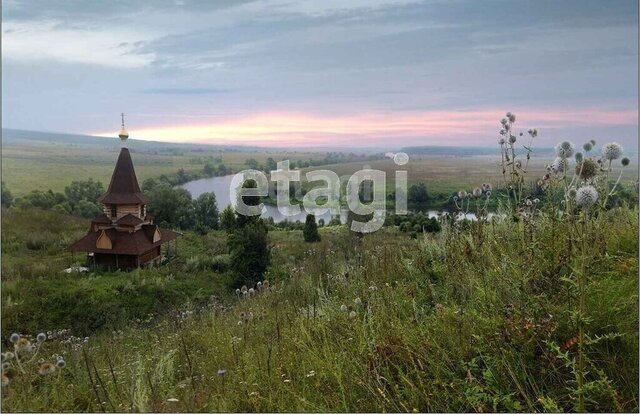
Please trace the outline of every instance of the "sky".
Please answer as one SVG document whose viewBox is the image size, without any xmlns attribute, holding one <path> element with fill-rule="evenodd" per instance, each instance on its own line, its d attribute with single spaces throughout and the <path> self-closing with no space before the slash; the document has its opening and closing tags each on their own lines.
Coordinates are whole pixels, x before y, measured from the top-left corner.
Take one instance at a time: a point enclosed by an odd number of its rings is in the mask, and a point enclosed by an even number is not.
<svg viewBox="0 0 640 414">
<path fill-rule="evenodd" d="M 507 110 L 517 114 L 516 129 L 538 128 L 538 144 L 547 146 L 565 138 L 580 144 L 586 140 L 613 141 L 638 149 L 638 1 L 456 0 L 213 0 L 100 1 L 80 0 L 5 0 L 2 4 L 2 126 L 6 128 L 111 136 L 116 137 L 123 111 L 131 138 L 165 141 L 293 147 L 375 147 L 394 148 L 417 145 L 496 146 L 501 119 Z"/>
</svg>

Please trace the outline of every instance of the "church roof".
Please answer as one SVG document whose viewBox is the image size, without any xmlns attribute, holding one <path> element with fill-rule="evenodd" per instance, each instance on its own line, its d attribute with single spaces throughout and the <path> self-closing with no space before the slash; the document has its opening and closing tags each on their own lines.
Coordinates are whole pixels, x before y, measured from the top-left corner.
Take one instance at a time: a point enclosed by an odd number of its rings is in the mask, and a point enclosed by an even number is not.
<svg viewBox="0 0 640 414">
<path fill-rule="evenodd" d="M 123 225 L 130 225 L 134 226 L 138 224 L 143 223 L 143 220 L 137 217 L 132 214 L 127 214 L 116 221 L 116 224 Z"/>
<path fill-rule="evenodd" d="M 139 187 L 132 160 L 128 148 L 122 148 L 119 155 L 107 192 L 99 197 L 97 201 L 104 204 L 146 204 L 149 200 L 142 192 Z"/>
<path fill-rule="evenodd" d="M 103 213 L 96 217 L 92 220 L 92 223 L 97 224 L 111 224 L 112 221 L 111 220 L 107 215 Z"/>
<path fill-rule="evenodd" d="M 135 232 L 119 231 L 114 228 L 104 230 L 105 234 L 109 237 L 112 245 L 112 249 L 101 249 L 97 248 L 97 240 L 103 231 L 91 231 L 82 238 L 68 248 L 74 252 L 89 252 L 130 255 L 140 255 L 162 244 L 173 240 L 177 237 L 179 233 L 166 229 L 161 229 L 154 225 L 143 225 L 141 229 Z M 160 240 L 154 243 L 153 238 L 156 228 L 159 230 L 161 236 Z"/>
</svg>

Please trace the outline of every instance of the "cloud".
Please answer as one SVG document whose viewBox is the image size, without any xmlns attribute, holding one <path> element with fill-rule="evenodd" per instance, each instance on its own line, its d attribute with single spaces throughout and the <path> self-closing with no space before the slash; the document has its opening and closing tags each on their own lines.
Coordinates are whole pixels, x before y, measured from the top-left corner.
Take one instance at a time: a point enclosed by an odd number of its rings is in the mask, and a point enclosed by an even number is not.
<svg viewBox="0 0 640 414">
<path fill-rule="evenodd" d="M 220 88 L 198 87 L 175 87 L 173 88 L 150 88 L 142 90 L 141 93 L 148 94 L 171 95 L 190 95 L 213 94 L 220 94 L 229 93 L 231 89 Z"/>
<path fill-rule="evenodd" d="M 205 115 L 199 120 L 190 118 L 186 124 L 171 124 L 161 127 L 130 127 L 131 137 L 153 140 L 219 144 L 230 143 L 253 145 L 311 147 L 332 147 L 337 145 L 356 146 L 389 146 L 389 139 L 393 136 L 393 142 L 400 141 L 404 143 L 462 145 L 478 144 L 477 136 L 498 138 L 499 120 L 505 112 L 496 108 L 471 111 L 448 111 L 376 112 L 360 113 L 338 116 L 331 116 L 309 113 L 265 113 L 243 116 L 221 117 L 219 113 L 207 120 Z M 546 132 L 572 128 L 619 125 L 638 125 L 637 111 L 604 110 L 585 108 L 577 110 L 548 110 L 530 109 L 521 114 L 518 129 L 538 128 L 542 137 L 538 140 L 551 144 L 552 140 L 543 136 Z M 116 131 L 96 133 L 103 136 L 116 136 Z M 495 141 L 489 138 L 481 145 L 492 145 Z"/>
</svg>

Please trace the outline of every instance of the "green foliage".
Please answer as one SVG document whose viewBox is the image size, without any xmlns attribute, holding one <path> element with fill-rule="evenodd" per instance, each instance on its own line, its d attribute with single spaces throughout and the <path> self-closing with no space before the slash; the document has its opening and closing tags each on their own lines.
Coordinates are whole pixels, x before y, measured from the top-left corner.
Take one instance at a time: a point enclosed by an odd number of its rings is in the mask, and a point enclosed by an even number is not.
<svg viewBox="0 0 640 414">
<path fill-rule="evenodd" d="M 305 242 L 319 242 L 321 239 L 315 219 L 315 215 L 311 214 L 307 214 L 303 231 L 303 235 Z"/>
<path fill-rule="evenodd" d="M 227 231 L 231 231 L 237 227 L 236 216 L 233 207 L 229 204 L 222 212 L 220 218 L 220 228 Z"/>
<path fill-rule="evenodd" d="M 236 281 L 236 285 L 251 284 L 261 280 L 268 267 L 270 256 L 270 251 L 267 236 L 268 231 L 266 226 L 262 220 L 247 222 L 242 226 L 240 226 L 230 233 L 228 240 L 229 252 L 231 256 L 230 261 L 231 267 L 237 275 Z"/>
<path fill-rule="evenodd" d="M 181 188 L 174 188 L 167 184 L 161 183 L 152 187 L 148 194 L 150 201 L 148 207 L 149 211 L 153 216 L 155 222 L 161 225 L 175 228 L 186 229 L 192 228 L 194 224 L 193 204 L 190 193 L 186 190 Z"/>
<path fill-rule="evenodd" d="M 13 197 L 10 191 L 6 186 L 4 182 L 5 181 L 2 181 L 1 186 L 1 203 L 2 207 L 9 207 L 12 205 L 13 201 Z"/>
<path fill-rule="evenodd" d="M 427 191 L 425 183 L 418 183 L 420 184 L 410 186 L 408 191 L 407 198 L 408 203 L 413 204 L 417 204 L 426 203 L 430 200 Z"/>
<path fill-rule="evenodd" d="M 212 229 L 217 230 L 219 227 L 219 215 L 216 200 L 216 195 L 212 192 L 208 192 L 200 195 L 194 202 L 194 213 L 196 225 L 201 227 L 206 230 Z"/>
</svg>

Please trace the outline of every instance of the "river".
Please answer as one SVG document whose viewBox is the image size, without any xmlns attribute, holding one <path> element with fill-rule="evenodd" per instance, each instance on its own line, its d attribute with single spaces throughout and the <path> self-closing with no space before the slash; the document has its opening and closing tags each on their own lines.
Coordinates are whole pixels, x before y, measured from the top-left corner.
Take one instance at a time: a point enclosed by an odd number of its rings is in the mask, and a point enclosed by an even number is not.
<svg viewBox="0 0 640 414">
<path fill-rule="evenodd" d="M 213 192 L 216 196 L 217 203 L 220 210 L 231 204 L 230 197 L 230 188 L 234 175 L 227 175 L 218 177 L 204 178 L 188 182 L 180 186 L 188 191 L 194 199 L 206 192 Z M 281 222 L 285 220 L 292 221 L 299 221 L 304 222 L 307 214 L 303 207 L 298 214 L 289 214 L 286 210 L 282 213 L 276 206 L 268 205 L 264 205 L 261 217 L 266 218 L 273 218 L 274 222 Z M 316 214 L 316 220 L 322 219 L 327 223 L 332 219 L 330 212 L 324 212 L 324 214 Z M 340 217 L 342 223 L 346 223 L 348 210 L 342 209 Z M 434 210 L 429 210 L 425 212 L 429 217 L 437 217 L 441 212 Z M 475 215 L 472 213 L 468 213 L 466 219 L 475 220 Z"/>
</svg>

